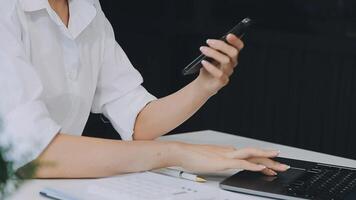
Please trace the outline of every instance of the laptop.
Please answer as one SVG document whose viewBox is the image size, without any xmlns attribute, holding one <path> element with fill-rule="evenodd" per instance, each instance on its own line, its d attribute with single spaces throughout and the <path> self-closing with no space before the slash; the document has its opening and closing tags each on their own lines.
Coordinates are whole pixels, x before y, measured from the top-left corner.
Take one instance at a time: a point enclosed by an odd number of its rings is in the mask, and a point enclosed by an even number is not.
<svg viewBox="0 0 356 200">
<path fill-rule="evenodd" d="M 356 168 L 352 168 L 298 160 L 283 158 L 277 158 L 276 161 L 290 165 L 291 169 L 285 172 L 280 173 L 276 176 L 272 177 L 264 175 L 260 173 L 245 171 L 240 172 L 226 179 L 220 183 L 220 187 L 223 189 L 236 192 L 275 199 L 298 200 L 303 200 L 307 199 L 314 200 L 356 200 Z"/>
</svg>

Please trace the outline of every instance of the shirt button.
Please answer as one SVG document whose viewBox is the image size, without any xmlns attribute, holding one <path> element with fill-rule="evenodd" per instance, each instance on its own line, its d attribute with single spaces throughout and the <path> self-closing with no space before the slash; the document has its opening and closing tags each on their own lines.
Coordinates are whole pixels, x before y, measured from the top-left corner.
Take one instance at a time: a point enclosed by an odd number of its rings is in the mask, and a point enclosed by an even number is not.
<svg viewBox="0 0 356 200">
<path fill-rule="evenodd" d="M 74 69 L 72 71 L 71 69 L 68 75 L 69 79 L 73 81 L 77 80 L 78 76 L 78 70 Z"/>
</svg>

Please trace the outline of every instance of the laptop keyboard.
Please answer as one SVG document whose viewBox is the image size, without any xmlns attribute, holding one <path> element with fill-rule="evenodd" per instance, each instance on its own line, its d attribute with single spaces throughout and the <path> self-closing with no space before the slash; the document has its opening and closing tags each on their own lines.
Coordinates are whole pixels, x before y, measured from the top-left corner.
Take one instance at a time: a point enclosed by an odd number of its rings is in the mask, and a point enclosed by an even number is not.
<svg viewBox="0 0 356 200">
<path fill-rule="evenodd" d="M 344 199 L 346 195 L 352 191 L 356 190 L 356 170 L 347 169 L 320 165 L 316 165 L 313 169 L 310 169 L 304 174 L 292 183 L 286 187 L 286 192 L 289 196 L 293 196 L 303 198 L 317 200 L 338 200 Z"/>
</svg>

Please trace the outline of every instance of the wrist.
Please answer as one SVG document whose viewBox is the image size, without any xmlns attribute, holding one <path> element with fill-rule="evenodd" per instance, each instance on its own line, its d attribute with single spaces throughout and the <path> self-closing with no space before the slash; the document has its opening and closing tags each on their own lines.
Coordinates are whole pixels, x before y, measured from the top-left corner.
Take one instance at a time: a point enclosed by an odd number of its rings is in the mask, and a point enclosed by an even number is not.
<svg viewBox="0 0 356 200">
<path fill-rule="evenodd" d="M 184 146 L 187 145 L 181 142 L 169 142 L 168 146 L 168 150 L 167 151 L 169 155 L 168 156 L 168 163 L 167 161 L 168 166 L 172 166 L 181 167 L 183 166 L 184 152 Z"/>
<path fill-rule="evenodd" d="M 199 75 L 192 83 L 193 84 L 194 84 L 197 89 L 196 90 L 201 92 L 206 96 L 209 98 L 215 95 L 219 90 L 217 87 L 212 84 L 207 80 L 206 80 Z"/>
</svg>

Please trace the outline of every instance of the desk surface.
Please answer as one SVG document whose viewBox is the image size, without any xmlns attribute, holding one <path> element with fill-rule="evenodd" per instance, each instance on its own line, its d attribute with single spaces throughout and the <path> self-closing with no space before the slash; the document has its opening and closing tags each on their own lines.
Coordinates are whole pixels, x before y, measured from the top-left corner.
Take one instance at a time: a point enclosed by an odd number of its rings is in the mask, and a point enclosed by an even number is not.
<svg viewBox="0 0 356 200">
<path fill-rule="evenodd" d="M 200 144 L 213 144 L 234 146 L 238 148 L 247 147 L 256 147 L 270 149 L 280 150 L 282 157 L 292 158 L 304 160 L 313 161 L 331 164 L 347 166 L 352 167 L 356 167 L 356 161 L 344 158 L 324 154 L 300 149 L 256 140 L 223 133 L 214 131 L 201 131 L 190 133 L 180 134 L 162 137 L 160 140 L 171 141 L 179 141 Z M 38 192 L 45 187 L 50 187 L 55 188 L 59 185 L 68 185 L 72 184 L 77 185 L 86 181 L 84 180 L 32 180 L 26 182 L 14 195 L 10 200 L 25 199 L 46 199 L 39 196 Z M 229 171 L 229 172 L 210 174 L 201 174 L 208 180 L 208 184 L 217 187 L 220 181 L 236 172 L 237 171 Z"/>
</svg>

